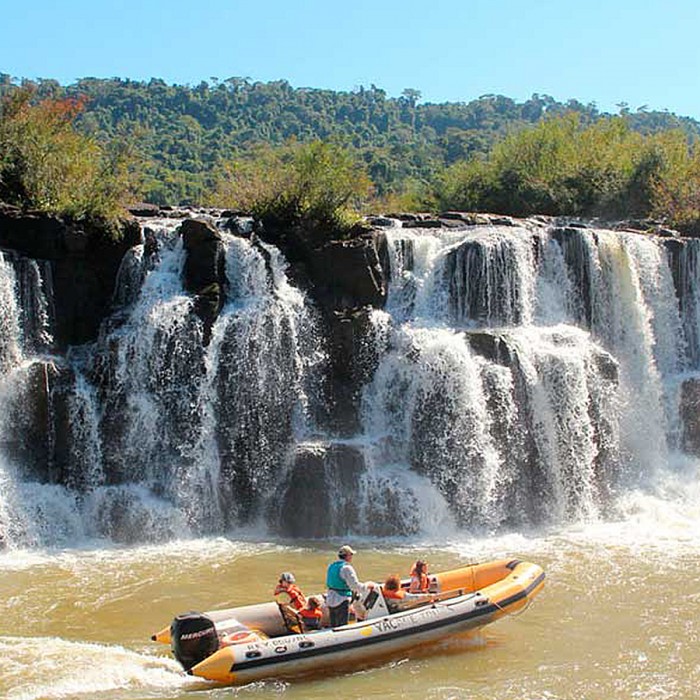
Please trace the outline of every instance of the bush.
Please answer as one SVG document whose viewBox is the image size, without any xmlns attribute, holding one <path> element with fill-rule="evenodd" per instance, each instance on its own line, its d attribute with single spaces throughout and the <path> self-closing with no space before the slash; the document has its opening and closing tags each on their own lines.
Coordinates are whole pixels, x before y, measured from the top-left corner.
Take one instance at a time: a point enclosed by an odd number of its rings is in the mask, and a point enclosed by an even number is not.
<svg viewBox="0 0 700 700">
<path fill-rule="evenodd" d="M 280 227 L 301 226 L 311 229 L 340 233 L 349 231 L 358 218 L 358 213 L 371 193 L 372 185 L 363 167 L 353 157 L 349 151 L 333 144 L 318 141 L 308 144 L 291 144 L 282 148 L 260 147 L 248 158 L 228 164 L 221 172 L 210 203 L 217 206 L 238 208 L 250 212 L 267 224 Z"/>
<path fill-rule="evenodd" d="M 584 125 L 577 114 L 544 120 L 535 127 L 510 136 L 496 145 L 487 159 L 458 163 L 444 171 L 435 186 L 436 198 L 441 208 L 490 211 L 520 216 L 536 214 L 619 217 L 626 216 L 643 216 L 664 210 L 663 193 L 669 188 L 678 194 L 683 188 L 681 174 L 686 178 L 692 168 L 682 159 L 690 153 L 686 138 L 681 132 L 666 132 L 648 137 L 632 131 L 624 119 L 617 117 L 602 119 L 591 125 Z"/>
<path fill-rule="evenodd" d="M 0 199 L 26 209 L 37 209 L 81 219 L 99 220 L 113 223 L 124 215 L 124 207 L 130 196 L 132 154 L 127 144 L 114 142 L 104 146 L 93 139 L 79 133 L 73 128 L 73 121 L 84 105 L 81 99 L 46 100 L 32 103 L 33 91 L 17 87 L 0 102 Z"/>
</svg>

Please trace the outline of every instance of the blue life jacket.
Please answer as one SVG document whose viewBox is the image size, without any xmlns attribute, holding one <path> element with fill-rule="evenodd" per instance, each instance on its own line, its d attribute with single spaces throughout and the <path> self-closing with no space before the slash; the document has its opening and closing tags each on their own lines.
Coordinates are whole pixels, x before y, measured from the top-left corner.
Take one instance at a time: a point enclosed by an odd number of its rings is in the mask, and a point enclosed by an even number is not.
<svg viewBox="0 0 700 700">
<path fill-rule="evenodd" d="M 345 561 L 341 559 L 334 562 L 328 567 L 326 580 L 326 584 L 328 588 L 335 591 L 341 595 L 351 597 L 352 593 L 344 579 L 340 575 L 341 568 L 346 565 Z"/>
</svg>

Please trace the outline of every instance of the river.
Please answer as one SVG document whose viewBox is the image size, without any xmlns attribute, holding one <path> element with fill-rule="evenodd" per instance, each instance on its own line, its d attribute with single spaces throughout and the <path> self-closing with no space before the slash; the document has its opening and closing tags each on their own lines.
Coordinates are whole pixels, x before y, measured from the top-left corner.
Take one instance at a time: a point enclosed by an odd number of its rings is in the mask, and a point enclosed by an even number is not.
<svg viewBox="0 0 700 700">
<path fill-rule="evenodd" d="M 413 540 L 351 541 L 359 551 L 354 562 L 362 579 L 381 579 L 389 572 L 405 573 L 416 556 L 426 556 L 433 571 L 507 555 L 540 563 L 548 574 L 545 588 L 523 613 L 505 618 L 470 636 L 455 638 L 371 666 L 310 679 L 259 682 L 239 688 L 218 688 L 185 675 L 166 649 L 148 640 L 178 612 L 226 607 L 268 599 L 280 570 L 294 570 L 303 591 L 318 590 L 337 543 L 272 541 L 248 535 L 239 539 L 219 537 L 124 548 L 95 544 L 63 550 L 18 550 L 0 556 L 0 695 L 11 700 L 37 700 L 46 698 L 131 700 L 240 697 L 245 698 L 385 698 L 563 700 L 698 698 L 700 675 L 700 498 L 687 489 L 668 498 L 639 493 L 625 495 L 620 520 L 568 527 L 557 531 L 510 534 L 481 539 L 455 536 L 439 543 Z"/>
</svg>

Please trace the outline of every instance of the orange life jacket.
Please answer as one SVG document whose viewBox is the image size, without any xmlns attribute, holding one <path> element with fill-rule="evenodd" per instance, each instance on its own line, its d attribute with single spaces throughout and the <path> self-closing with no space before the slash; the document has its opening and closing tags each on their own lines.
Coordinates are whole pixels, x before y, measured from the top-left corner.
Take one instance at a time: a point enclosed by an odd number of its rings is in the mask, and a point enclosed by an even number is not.
<svg viewBox="0 0 700 700">
<path fill-rule="evenodd" d="M 413 570 L 409 590 L 412 592 L 427 592 L 429 588 L 429 580 L 427 574 L 423 573 L 419 575 Z"/>
<path fill-rule="evenodd" d="M 311 609 L 306 607 L 299 611 L 299 615 L 304 618 L 309 619 L 318 619 L 322 618 L 322 610 L 319 608 Z"/>
<path fill-rule="evenodd" d="M 383 588 L 383 594 L 385 598 L 400 600 L 404 599 L 405 595 L 406 595 L 406 591 L 402 589 L 396 590 L 389 589 Z"/>
<path fill-rule="evenodd" d="M 289 605 L 297 611 L 301 611 L 306 605 L 306 598 L 300 590 L 295 584 L 288 584 L 286 588 L 283 588 L 278 585 L 275 589 L 274 596 L 284 593 L 288 595 L 289 599 Z"/>
</svg>

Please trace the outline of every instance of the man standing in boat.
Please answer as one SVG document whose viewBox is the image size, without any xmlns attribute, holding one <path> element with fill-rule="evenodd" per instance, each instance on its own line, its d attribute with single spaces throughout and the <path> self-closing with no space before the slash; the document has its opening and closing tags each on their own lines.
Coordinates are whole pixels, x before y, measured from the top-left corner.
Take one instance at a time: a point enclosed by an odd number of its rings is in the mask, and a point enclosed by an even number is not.
<svg viewBox="0 0 700 700">
<path fill-rule="evenodd" d="M 355 570 L 351 563 L 353 556 L 356 552 L 348 545 L 342 545 L 338 552 L 338 560 L 330 564 L 327 571 L 326 583 L 328 588 L 326 601 L 329 611 L 331 628 L 347 624 L 349 620 L 349 607 L 353 593 L 360 594 L 363 589 L 363 585 L 359 580 Z"/>
</svg>

